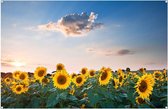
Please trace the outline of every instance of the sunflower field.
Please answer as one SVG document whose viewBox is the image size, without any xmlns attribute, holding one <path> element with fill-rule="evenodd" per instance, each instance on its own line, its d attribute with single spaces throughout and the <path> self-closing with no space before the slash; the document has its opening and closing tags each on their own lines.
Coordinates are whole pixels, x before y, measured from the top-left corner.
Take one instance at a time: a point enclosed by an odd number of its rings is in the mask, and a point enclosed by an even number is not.
<svg viewBox="0 0 168 109">
<path fill-rule="evenodd" d="M 75 73 L 69 74 L 66 70 L 63 64 L 59 63 L 56 67 L 56 71 L 51 74 L 47 74 L 47 68 L 43 67 L 37 67 L 33 73 L 29 74 L 28 72 L 18 71 L 13 72 L 12 74 L 1 78 L 1 106 L 5 108 L 144 108 L 142 107 L 151 108 L 163 108 L 167 107 L 167 70 L 149 71 L 143 68 L 137 71 L 124 70 L 120 69 L 114 72 L 112 69 L 104 67 L 97 71 L 92 69 L 82 68 L 80 73 Z"/>
</svg>

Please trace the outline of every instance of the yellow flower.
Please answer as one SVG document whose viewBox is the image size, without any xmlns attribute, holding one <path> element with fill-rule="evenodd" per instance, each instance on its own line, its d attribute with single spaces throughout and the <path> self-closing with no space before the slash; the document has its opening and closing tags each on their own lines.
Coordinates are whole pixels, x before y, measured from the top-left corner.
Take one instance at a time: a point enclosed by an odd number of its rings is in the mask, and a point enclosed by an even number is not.
<svg viewBox="0 0 168 109">
<path fill-rule="evenodd" d="M 123 73 L 122 69 L 118 69 L 117 74 L 119 75 L 117 76 L 123 75 Z"/>
<path fill-rule="evenodd" d="M 161 80 L 162 78 L 162 73 L 159 71 L 154 71 L 153 75 L 156 80 Z"/>
<path fill-rule="evenodd" d="M 88 69 L 86 68 L 82 68 L 81 73 L 83 75 L 86 77 L 88 76 Z"/>
<path fill-rule="evenodd" d="M 73 73 L 71 75 L 71 79 L 73 79 L 76 75 L 77 74 Z"/>
<path fill-rule="evenodd" d="M 71 82 L 70 76 L 68 75 L 66 71 L 59 71 L 61 72 L 57 72 L 54 76 L 53 78 L 54 86 L 60 89 L 67 89 L 69 86 Z"/>
<path fill-rule="evenodd" d="M 90 70 L 89 73 L 89 77 L 94 77 L 95 75 L 95 70 Z"/>
<path fill-rule="evenodd" d="M 83 96 L 84 98 L 87 97 L 87 93 L 84 93 Z"/>
<path fill-rule="evenodd" d="M 44 77 L 47 73 L 47 69 L 44 67 L 37 67 L 34 73 L 34 78 L 37 80 L 41 80 L 43 77 L 44 79 Z"/>
<path fill-rule="evenodd" d="M 65 70 L 65 68 L 63 64 L 62 63 L 58 63 L 56 66 L 56 70 L 58 71 Z"/>
<path fill-rule="evenodd" d="M 23 85 L 15 85 L 12 87 L 12 91 L 17 94 L 20 94 L 24 92 L 24 90 Z"/>
<path fill-rule="evenodd" d="M 136 103 L 139 104 L 144 104 L 145 102 L 145 100 L 139 96 L 137 97 L 136 98 Z"/>
<path fill-rule="evenodd" d="M 115 89 L 117 89 L 119 85 L 119 80 L 115 78 L 113 78 L 112 82 Z"/>
<path fill-rule="evenodd" d="M 28 82 L 28 73 L 26 72 L 21 72 L 18 78 L 20 80 L 23 82 Z"/>
<path fill-rule="evenodd" d="M 103 73 L 102 71 L 99 77 L 99 84 L 102 85 L 107 85 L 109 82 L 112 76 L 112 75 L 111 71 L 107 70 L 106 69 Z"/>
<path fill-rule="evenodd" d="M 40 79 L 40 83 L 44 85 L 48 84 L 50 80 L 49 79 L 44 77 L 45 78 Z"/>
<path fill-rule="evenodd" d="M 10 83 L 11 85 L 12 79 L 8 77 L 7 77 L 4 79 L 5 84 L 9 85 Z"/>
<path fill-rule="evenodd" d="M 85 79 L 84 75 L 81 74 L 77 76 L 73 79 L 73 81 L 77 87 L 79 87 L 83 85 L 85 81 Z"/>
<path fill-rule="evenodd" d="M 154 83 L 154 78 L 151 78 L 153 77 L 149 74 L 146 74 L 144 75 L 140 78 L 139 79 L 137 83 L 136 84 L 135 89 L 136 87 L 136 92 L 138 93 L 141 98 L 146 99 L 144 98 L 149 98 L 149 95 L 152 94 L 153 88 L 155 81 Z"/>
<path fill-rule="evenodd" d="M 72 88 L 69 92 L 69 94 L 74 95 L 75 90 L 73 89 Z"/>
<path fill-rule="evenodd" d="M 12 73 L 13 78 L 15 79 L 19 79 L 19 74 L 20 76 L 21 71 L 16 71 Z"/>
</svg>

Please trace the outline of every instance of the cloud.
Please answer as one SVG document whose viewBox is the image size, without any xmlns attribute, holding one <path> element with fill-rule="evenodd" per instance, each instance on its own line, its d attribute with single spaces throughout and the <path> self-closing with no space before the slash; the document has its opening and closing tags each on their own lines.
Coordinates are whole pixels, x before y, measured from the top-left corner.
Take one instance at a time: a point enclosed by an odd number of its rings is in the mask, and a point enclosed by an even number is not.
<svg viewBox="0 0 168 109">
<path fill-rule="evenodd" d="M 97 19 L 98 15 L 93 12 L 90 13 L 90 15 L 87 15 L 87 13 L 83 12 L 80 14 L 70 14 L 63 17 L 56 22 L 50 22 L 46 24 L 42 25 L 39 25 L 38 28 L 39 30 L 46 31 L 52 31 L 56 32 L 58 31 L 62 32 L 65 36 L 70 37 L 77 37 L 84 36 L 91 31 L 95 29 L 101 28 L 104 25 L 101 23 L 96 23 L 95 20 Z"/>
<path fill-rule="evenodd" d="M 12 67 L 14 65 L 10 64 L 15 61 L 12 60 L 1 60 L 1 66 Z"/>
<path fill-rule="evenodd" d="M 14 66 L 9 63 L 6 63 L 2 62 L 1 65 L 2 66 L 11 67 Z"/>
<path fill-rule="evenodd" d="M 20 67 L 25 66 L 25 63 L 23 62 L 10 59 L 2 59 L 1 62 L 1 66 L 11 67 L 16 66 Z"/>
<path fill-rule="evenodd" d="M 92 53 L 99 55 L 110 56 L 118 56 L 131 55 L 135 53 L 135 52 L 128 49 L 115 50 L 109 49 L 104 49 L 96 48 L 98 49 L 94 48 L 86 48 L 86 51 Z"/>
<path fill-rule="evenodd" d="M 125 55 L 134 54 L 134 52 L 130 50 L 126 49 L 122 49 L 123 50 L 119 50 L 117 53 L 117 55 Z"/>
</svg>

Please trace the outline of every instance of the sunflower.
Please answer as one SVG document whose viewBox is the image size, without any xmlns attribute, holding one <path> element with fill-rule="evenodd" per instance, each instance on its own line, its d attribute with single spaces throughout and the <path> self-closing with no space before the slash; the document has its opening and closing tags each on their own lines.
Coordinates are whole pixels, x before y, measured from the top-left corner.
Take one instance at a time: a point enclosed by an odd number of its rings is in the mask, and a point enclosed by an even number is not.
<svg viewBox="0 0 168 109">
<path fill-rule="evenodd" d="M 71 79 L 72 79 L 78 74 L 73 73 L 71 75 Z"/>
<path fill-rule="evenodd" d="M 95 75 L 95 70 L 90 70 L 89 73 L 89 77 L 94 77 Z"/>
<path fill-rule="evenodd" d="M 99 77 L 99 81 L 100 85 L 107 85 L 109 82 L 112 76 L 112 75 L 111 71 L 107 70 L 106 69 L 103 73 L 102 71 Z"/>
<path fill-rule="evenodd" d="M 165 69 L 163 69 L 163 73 L 165 77 L 167 74 L 167 70 Z"/>
<path fill-rule="evenodd" d="M 79 87 L 83 85 L 85 81 L 85 79 L 84 75 L 81 74 L 81 75 L 76 76 L 73 80 L 73 81 L 77 87 Z"/>
<path fill-rule="evenodd" d="M 19 76 L 21 72 L 21 71 L 16 71 L 12 73 L 12 77 L 17 80 L 18 78 L 19 80 Z"/>
<path fill-rule="evenodd" d="M 71 82 L 71 78 L 70 77 L 67 73 L 68 72 L 64 71 L 62 72 L 57 72 L 54 76 L 53 78 L 54 86 L 60 89 L 67 89 L 69 86 Z"/>
<path fill-rule="evenodd" d="M 44 85 L 48 84 L 50 80 L 49 79 L 44 77 L 45 78 L 40 79 L 40 83 L 43 85 Z"/>
<path fill-rule="evenodd" d="M 69 94 L 74 95 L 75 90 L 73 89 L 72 88 L 69 92 Z"/>
<path fill-rule="evenodd" d="M 34 78 L 37 80 L 41 80 L 43 77 L 44 79 L 44 77 L 47 73 L 46 74 L 47 70 L 45 67 L 37 67 L 34 73 Z"/>
<path fill-rule="evenodd" d="M 139 104 L 144 104 L 145 102 L 145 100 L 139 96 L 137 97 L 136 98 L 136 103 Z"/>
<path fill-rule="evenodd" d="M 119 75 L 117 76 L 123 75 L 123 73 L 122 69 L 118 69 L 117 74 Z"/>
<path fill-rule="evenodd" d="M 161 80 L 162 76 L 162 73 L 159 71 L 154 71 L 153 75 L 156 80 Z"/>
<path fill-rule="evenodd" d="M 154 80 L 150 74 L 146 74 L 144 75 L 140 78 L 139 79 L 137 83 L 136 84 L 135 89 L 136 87 L 136 92 L 138 93 L 140 97 L 144 99 L 145 98 L 149 98 L 149 95 L 152 94 L 154 82 Z"/>
<path fill-rule="evenodd" d="M 24 92 L 24 88 L 23 85 L 15 85 L 12 87 L 12 91 L 17 94 L 20 94 Z"/>
<path fill-rule="evenodd" d="M 119 80 L 115 78 L 113 78 L 112 81 L 112 83 L 115 89 L 117 89 L 119 85 Z"/>
<path fill-rule="evenodd" d="M 7 77 L 4 79 L 4 81 L 7 85 L 11 84 L 12 80 L 11 78 Z"/>
<path fill-rule="evenodd" d="M 86 78 L 88 75 L 88 69 L 86 68 L 82 68 L 81 70 L 81 74 L 85 76 Z"/>
<path fill-rule="evenodd" d="M 58 63 L 56 66 L 56 70 L 58 71 L 65 70 L 65 68 L 63 64 L 62 63 Z"/>
<path fill-rule="evenodd" d="M 18 79 L 22 81 L 23 82 L 27 82 L 28 80 L 28 73 L 26 72 L 21 72 L 19 76 L 18 75 Z"/>
<path fill-rule="evenodd" d="M 124 74 L 120 74 L 118 78 L 120 86 L 122 86 L 125 78 L 127 77 L 124 78 Z"/>
</svg>

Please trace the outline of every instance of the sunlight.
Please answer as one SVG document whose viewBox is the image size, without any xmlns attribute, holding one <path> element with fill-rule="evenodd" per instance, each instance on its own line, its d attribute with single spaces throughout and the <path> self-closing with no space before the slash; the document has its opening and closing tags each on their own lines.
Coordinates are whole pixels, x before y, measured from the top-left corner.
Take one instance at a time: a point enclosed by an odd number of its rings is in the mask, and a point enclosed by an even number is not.
<svg viewBox="0 0 168 109">
<path fill-rule="evenodd" d="M 26 65 L 26 63 L 18 61 L 14 61 L 12 64 L 12 65 L 17 67 L 21 67 Z"/>
</svg>

